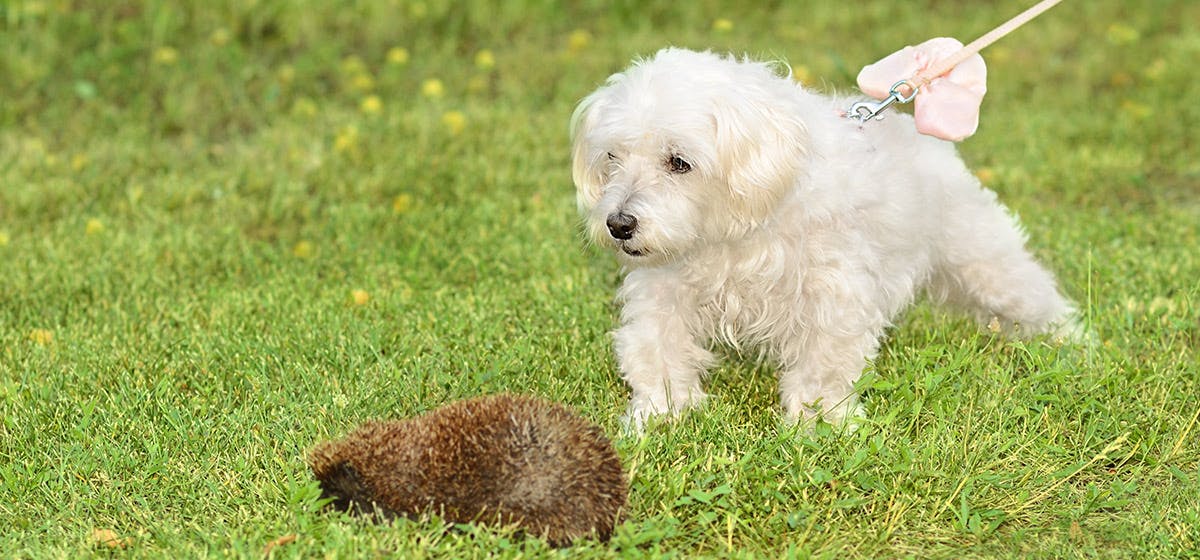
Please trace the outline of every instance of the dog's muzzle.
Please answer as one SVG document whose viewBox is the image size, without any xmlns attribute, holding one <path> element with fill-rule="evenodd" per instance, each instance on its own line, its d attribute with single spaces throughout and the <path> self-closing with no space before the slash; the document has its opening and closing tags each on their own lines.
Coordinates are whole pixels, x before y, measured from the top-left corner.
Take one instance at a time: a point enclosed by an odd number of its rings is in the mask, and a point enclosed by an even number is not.
<svg viewBox="0 0 1200 560">
<path fill-rule="evenodd" d="M 618 212 L 609 215 L 606 220 L 606 224 L 611 235 L 614 239 L 624 241 L 632 238 L 637 228 L 638 222 L 637 218 L 629 214 L 622 212 Z"/>
</svg>

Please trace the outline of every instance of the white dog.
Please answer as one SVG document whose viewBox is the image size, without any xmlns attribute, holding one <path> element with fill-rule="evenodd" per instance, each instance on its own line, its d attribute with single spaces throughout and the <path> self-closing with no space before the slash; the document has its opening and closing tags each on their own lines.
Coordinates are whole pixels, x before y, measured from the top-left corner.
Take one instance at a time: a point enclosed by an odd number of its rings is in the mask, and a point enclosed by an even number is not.
<svg viewBox="0 0 1200 560">
<path fill-rule="evenodd" d="M 1057 290 L 1054 277 L 1027 253 L 1019 225 L 966 168 L 951 143 L 918 134 L 910 118 L 893 112 L 884 120 L 862 124 L 840 115 L 854 100 L 829 98 L 806 90 L 768 64 L 669 47 L 609 78 L 605 85 L 582 101 L 572 117 L 573 176 L 586 229 L 594 243 L 613 248 L 627 272 L 617 298 L 622 304 L 621 325 L 614 335 L 618 366 L 633 392 L 626 420 L 637 429 L 652 415 L 677 413 L 704 400 L 701 379 L 714 360 L 712 344 L 753 348 L 779 365 L 781 403 L 788 420 L 805 420 L 820 416 L 835 424 L 861 413 L 853 388 L 895 316 L 924 288 L 934 299 L 968 307 L 979 320 L 1024 334 L 1054 332 L 1071 324 L 1072 306 Z"/>
</svg>

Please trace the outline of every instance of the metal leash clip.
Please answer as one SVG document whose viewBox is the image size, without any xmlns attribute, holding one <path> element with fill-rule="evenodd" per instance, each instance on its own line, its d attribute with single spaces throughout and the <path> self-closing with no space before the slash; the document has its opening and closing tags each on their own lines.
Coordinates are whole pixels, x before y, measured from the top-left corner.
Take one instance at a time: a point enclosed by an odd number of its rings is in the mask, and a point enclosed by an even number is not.
<svg viewBox="0 0 1200 560">
<path fill-rule="evenodd" d="M 847 118 L 865 123 L 873 119 L 882 120 L 881 112 L 894 103 L 899 103 L 903 104 L 911 102 L 919 92 L 919 88 L 907 80 L 902 80 L 895 83 L 889 91 L 889 96 L 878 102 L 864 101 L 853 104 L 846 114 Z M 910 94 L 906 97 L 899 91 L 903 86 L 911 90 Z"/>
</svg>

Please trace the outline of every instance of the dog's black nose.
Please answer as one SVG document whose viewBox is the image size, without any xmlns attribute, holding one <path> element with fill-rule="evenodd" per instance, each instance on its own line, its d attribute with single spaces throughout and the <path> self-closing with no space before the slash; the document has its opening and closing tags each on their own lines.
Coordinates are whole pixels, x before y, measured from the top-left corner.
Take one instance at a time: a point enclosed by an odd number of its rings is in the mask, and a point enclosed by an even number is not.
<svg viewBox="0 0 1200 560">
<path fill-rule="evenodd" d="M 606 223 L 612 237 L 619 240 L 627 240 L 632 238 L 638 224 L 637 217 L 621 212 L 610 214 L 607 218 Z"/>
</svg>

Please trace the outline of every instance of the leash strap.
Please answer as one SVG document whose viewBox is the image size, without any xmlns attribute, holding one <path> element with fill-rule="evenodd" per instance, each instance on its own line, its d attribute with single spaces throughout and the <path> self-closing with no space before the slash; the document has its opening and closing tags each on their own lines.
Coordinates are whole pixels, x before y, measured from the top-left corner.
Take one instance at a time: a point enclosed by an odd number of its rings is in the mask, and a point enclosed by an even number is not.
<svg viewBox="0 0 1200 560">
<path fill-rule="evenodd" d="M 864 123 L 873 119 L 882 119 L 881 111 L 895 103 L 908 103 L 914 100 L 922 87 L 926 86 L 934 80 L 952 70 L 959 64 L 1061 2 L 1061 0 L 1042 0 L 1006 22 L 981 36 L 948 57 L 906 79 L 898 81 L 891 87 L 888 96 L 877 102 L 866 101 L 853 104 L 846 113 L 847 117 Z"/>
</svg>

